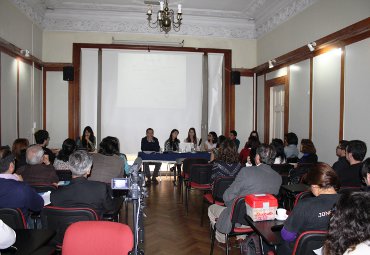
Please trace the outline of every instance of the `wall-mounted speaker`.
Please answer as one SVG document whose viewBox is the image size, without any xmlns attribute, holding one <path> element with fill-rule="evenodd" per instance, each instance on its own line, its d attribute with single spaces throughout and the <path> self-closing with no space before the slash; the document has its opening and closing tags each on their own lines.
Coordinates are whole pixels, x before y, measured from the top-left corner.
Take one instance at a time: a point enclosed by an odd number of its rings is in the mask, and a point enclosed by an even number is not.
<svg viewBox="0 0 370 255">
<path fill-rule="evenodd" d="M 232 71 L 231 74 L 231 83 L 234 85 L 239 85 L 240 83 L 240 77 L 241 75 L 239 71 Z"/>
<path fill-rule="evenodd" d="M 74 79 L 74 70 L 73 66 L 67 66 L 63 67 L 63 80 L 66 81 L 73 81 Z"/>
</svg>

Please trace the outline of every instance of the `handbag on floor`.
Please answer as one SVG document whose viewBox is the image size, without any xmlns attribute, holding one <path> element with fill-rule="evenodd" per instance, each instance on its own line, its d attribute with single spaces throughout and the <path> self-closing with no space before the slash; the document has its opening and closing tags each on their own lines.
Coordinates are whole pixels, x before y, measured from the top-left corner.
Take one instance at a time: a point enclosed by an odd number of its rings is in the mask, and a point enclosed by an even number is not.
<svg viewBox="0 0 370 255">
<path fill-rule="evenodd" d="M 242 255 L 261 255 L 262 253 L 259 237 L 259 236 L 255 234 L 250 234 L 252 235 L 247 236 L 245 240 L 243 241 L 242 242 L 240 246 L 241 252 Z"/>
</svg>

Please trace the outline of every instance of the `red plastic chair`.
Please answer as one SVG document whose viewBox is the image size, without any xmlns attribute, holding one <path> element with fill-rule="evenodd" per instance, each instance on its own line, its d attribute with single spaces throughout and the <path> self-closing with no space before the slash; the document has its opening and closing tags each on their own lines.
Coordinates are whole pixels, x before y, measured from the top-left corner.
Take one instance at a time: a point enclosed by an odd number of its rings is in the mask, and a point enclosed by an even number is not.
<svg viewBox="0 0 370 255">
<path fill-rule="evenodd" d="M 126 254 L 133 249 L 133 234 L 130 228 L 126 225 L 120 223 L 103 221 L 92 221 L 88 222 L 80 222 L 74 223 L 67 228 L 63 242 L 62 251 L 62 255 L 99 255 L 103 254 L 116 255 L 121 255 Z"/>
</svg>

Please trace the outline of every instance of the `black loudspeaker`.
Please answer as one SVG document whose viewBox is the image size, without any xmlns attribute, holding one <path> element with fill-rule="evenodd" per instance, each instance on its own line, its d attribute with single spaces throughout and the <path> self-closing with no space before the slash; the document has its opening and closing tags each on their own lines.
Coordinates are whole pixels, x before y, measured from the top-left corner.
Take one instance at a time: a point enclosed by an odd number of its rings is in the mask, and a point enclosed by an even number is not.
<svg viewBox="0 0 370 255">
<path fill-rule="evenodd" d="M 63 67 L 63 80 L 66 81 L 73 81 L 74 79 L 74 70 L 73 66 L 67 66 Z"/>
<path fill-rule="evenodd" d="M 231 74 L 231 83 L 234 85 L 239 85 L 240 83 L 240 75 L 241 75 L 239 71 L 232 71 Z"/>
</svg>

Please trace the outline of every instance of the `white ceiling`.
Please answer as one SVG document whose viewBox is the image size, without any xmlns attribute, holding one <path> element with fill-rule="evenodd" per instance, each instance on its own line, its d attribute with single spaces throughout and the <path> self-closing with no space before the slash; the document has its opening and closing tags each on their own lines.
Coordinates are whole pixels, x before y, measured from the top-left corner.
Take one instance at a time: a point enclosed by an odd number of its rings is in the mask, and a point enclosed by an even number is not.
<svg viewBox="0 0 370 255">
<path fill-rule="evenodd" d="M 277 26 L 319 0 L 169 0 L 169 7 L 177 11 L 177 4 L 182 4 L 183 14 L 183 24 L 179 32 L 169 31 L 173 33 L 184 35 L 255 39 L 270 31 Z M 148 7 L 143 0 L 79 0 L 75 1 L 61 0 L 9 0 L 20 9 L 37 24 L 45 30 L 52 31 L 79 31 L 112 32 L 142 33 L 159 34 L 157 29 L 147 28 L 146 13 Z M 158 6 L 153 6 L 153 11 L 158 10 Z"/>
</svg>

